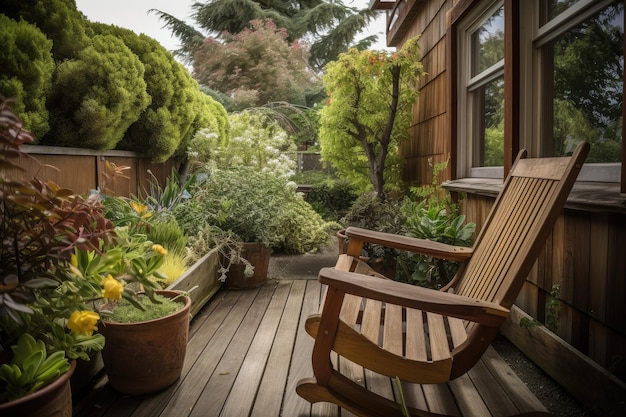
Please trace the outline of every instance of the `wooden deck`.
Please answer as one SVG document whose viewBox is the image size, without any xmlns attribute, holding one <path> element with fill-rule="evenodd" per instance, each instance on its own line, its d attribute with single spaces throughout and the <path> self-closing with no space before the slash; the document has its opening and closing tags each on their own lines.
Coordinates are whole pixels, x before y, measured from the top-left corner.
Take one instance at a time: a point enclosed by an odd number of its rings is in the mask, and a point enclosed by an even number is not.
<svg viewBox="0 0 626 417">
<path fill-rule="evenodd" d="M 278 280 L 254 290 L 221 290 L 192 321 L 185 365 L 180 381 L 159 394 L 139 397 L 125 397 L 114 392 L 103 377 L 89 394 L 75 402 L 74 417 L 158 417 L 241 417 L 245 416 L 260 417 L 350 416 L 347 412 L 329 404 L 310 404 L 295 394 L 295 384 L 303 377 L 313 376 L 310 364 L 312 340 L 303 330 L 303 320 L 319 308 L 321 285 L 315 280 Z M 503 416 L 528 411 L 528 401 L 535 410 L 542 407 L 525 386 L 498 357 L 494 350 L 490 349 L 478 366 L 470 374 L 456 380 L 448 386 L 406 386 L 403 390 L 408 403 L 446 414 L 468 415 L 469 410 L 477 416 Z M 393 384 L 388 378 L 382 387 L 393 395 Z M 487 394 L 483 398 L 477 397 L 474 385 Z M 509 384 L 503 384 L 502 379 L 507 379 Z M 506 386 L 513 388 L 511 393 Z"/>
</svg>

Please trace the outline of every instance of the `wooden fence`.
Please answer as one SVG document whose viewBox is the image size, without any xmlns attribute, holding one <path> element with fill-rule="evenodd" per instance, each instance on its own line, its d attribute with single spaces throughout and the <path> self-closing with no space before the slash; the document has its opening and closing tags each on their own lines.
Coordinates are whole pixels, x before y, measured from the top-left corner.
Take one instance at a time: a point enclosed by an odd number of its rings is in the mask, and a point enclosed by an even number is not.
<svg viewBox="0 0 626 417">
<path fill-rule="evenodd" d="M 175 162 L 153 163 L 148 159 L 134 152 L 118 151 L 105 151 L 101 152 L 75 148 L 71 148 L 40 146 L 23 146 L 22 150 L 29 154 L 32 158 L 22 158 L 19 164 L 25 171 L 12 170 L 5 173 L 9 178 L 16 179 L 37 177 L 42 180 L 51 181 L 78 194 L 87 194 L 93 190 L 106 188 L 106 192 L 113 195 L 124 196 L 138 195 L 147 189 L 154 176 L 158 183 L 163 185 L 175 166 Z M 103 173 L 106 160 L 116 165 L 130 167 L 123 173 L 127 178 L 118 178 L 115 182 L 107 184 Z"/>
</svg>

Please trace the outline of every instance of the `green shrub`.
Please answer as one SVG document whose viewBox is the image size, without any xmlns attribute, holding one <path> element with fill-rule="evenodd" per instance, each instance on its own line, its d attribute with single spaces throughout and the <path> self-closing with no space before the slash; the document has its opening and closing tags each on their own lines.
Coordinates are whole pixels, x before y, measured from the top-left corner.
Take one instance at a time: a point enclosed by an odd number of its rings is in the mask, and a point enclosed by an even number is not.
<svg viewBox="0 0 626 417">
<path fill-rule="evenodd" d="M 75 58 L 64 61 L 57 66 L 56 81 L 49 102 L 51 129 L 50 135 L 46 139 L 46 144 L 81 147 L 102 150 L 114 149 L 130 125 L 137 120 L 149 103 L 150 98 L 146 91 L 146 84 L 144 80 L 144 67 L 135 54 L 119 39 L 110 35 L 97 35 L 92 38 L 91 45 L 78 53 Z"/>
<path fill-rule="evenodd" d="M 277 249 L 300 252 L 314 250 L 328 240 L 328 233 L 323 236 L 319 229 L 324 229 L 327 225 L 295 191 L 294 187 L 284 179 L 254 168 L 246 167 L 239 167 L 227 170 L 216 169 L 205 174 L 198 173 L 198 177 L 205 175 L 206 179 L 191 189 L 191 198 L 174 208 L 174 215 L 187 234 L 194 235 L 208 225 L 217 227 L 227 232 L 233 232 L 242 242 L 259 242 Z"/>
<path fill-rule="evenodd" d="M 457 246 L 464 246 L 468 247 L 472 245 L 472 237 L 475 230 L 475 223 L 465 224 L 465 216 L 452 211 L 428 206 L 426 201 L 418 202 L 411 201 L 405 204 L 402 209 L 407 218 L 406 227 L 408 235 L 415 237 Z M 402 252 L 398 262 L 399 268 L 399 279 L 414 283 L 423 286 L 439 289 L 446 285 L 454 276 L 459 267 L 459 263 L 440 259 L 425 255 Z"/>
<path fill-rule="evenodd" d="M 472 239 L 475 229 L 475 223 L 465 223 L 465 216 L 460 214 L 459 205 L 453 202 L 449 193 L 439 185 L 438 176 L 447 166 L 447 162 L 433 165 L 433 179 L 431 185 L 411 188 L 411 198 L 405 200 L 401 210 L 406 220 L 404 228 L 406 235 L 452 245 L 468 247 L 472 245 Z M 398 271 L 395 278 L 422 286 L 439 289 L 446 285 L 455 275 L 459 266 L 458 262 L 448 261 L 419 254 L 403 252 L 398 259 Z"/>
<path fill-rule="evenodd" d="M 156 244 L 160 244 L 170 252 L 184 252 L 188 239 L 181 228 L 178 224 L 175 219 L 171 218 L 164 221 L 159 221 L 151 222 L 147 230 L 147 239 Z"/>
<path fill-rule="evenodd" d="M 306 201 L 312 206 L 315 211 L 328 221 L 336 221 L 344 217 L 358 196 L 349 182 L 344 179 L 339 179 L 330 174 L 320 171 L 305 171 L 294 176 L 293 180 L 299 184 L 310 184 L 313 188 L 306 196 Z"/>
<path fill-rule="evenodd" d="M 52 42 L 35 26 L 24 21 L 18 22 L 0 14 L 0 77 L 0 96 L 16 99 L 12 104 L 15 112 L 21 120 L 25 129 L 30 130 L 35 138 L 39 138 L 48 132 L 49 128 L 48 120 L 49 116 L 46 106 L 46 100 L 51 88 L 51 82 L 54 69 L 54 63 L 51 52 Z"/>
</svg>

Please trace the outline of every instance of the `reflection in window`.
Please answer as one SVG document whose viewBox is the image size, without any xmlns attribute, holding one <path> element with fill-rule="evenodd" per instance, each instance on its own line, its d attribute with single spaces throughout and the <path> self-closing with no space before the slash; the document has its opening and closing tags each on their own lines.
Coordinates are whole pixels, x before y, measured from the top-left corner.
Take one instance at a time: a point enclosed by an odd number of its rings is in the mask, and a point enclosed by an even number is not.
<svg viewBox="0 0 626 417">
<path fill-rule="evenodd" d="M 476 113 L 473 119 L 473 137 L 476 139 L 474 148 L 473 163 L 473 167 L 481 167 L 502 166 L 504 154 L 504 77 L 501 76 L 494 79 L 472 92 L 472 108 L 475 109 Z"/>
<path fill-rule="evenodd" d="M 472 167 L 503 166 L 504 125 L 504 6 L 502 5 L 492 13 L 487 14 L 475 29 L 469 33 L 470 51 L 470 79 L 467 86 L 469 104 L 471 108 L 470 130 L 472 147 Z"/>
<path fill-rule="evenodd" d="M 597 15 L 584 21 L 543 47 L 542 56 L 544 75 L 543 92 L 547 95 L 544 110 L 543 155 L 565 155 L 571 152 L 579 140 L 589 141 L 592 146 L 587 162 L 619 162 L 621 158 L 622 101 L 624 64 L 622 39 L 624 26 L 623 3 L 621 2 L 605 9 Z"/>
<path fill-rule="evenodd" d="M 471 76 L 473 77 L 491 67 L 504 59 L 504 9 L 502 6 L 490 17 L 471 35 L 472 55 L 472 67 Z"/>
<path fill-rule="evenodd" d="M 548 23 L 550 21 L 579 1 L 580 0 L 542 0 L 538 2 L 542 8 L 540 12 L 540 17 L 541 25 Z"/>
</svg>

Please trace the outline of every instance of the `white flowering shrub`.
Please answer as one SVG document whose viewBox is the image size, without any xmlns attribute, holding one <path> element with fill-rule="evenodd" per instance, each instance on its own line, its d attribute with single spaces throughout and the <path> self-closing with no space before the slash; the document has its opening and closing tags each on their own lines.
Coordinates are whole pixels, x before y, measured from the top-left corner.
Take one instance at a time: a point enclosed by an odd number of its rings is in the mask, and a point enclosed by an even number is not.
<svg viewBox="0 0 626 417">
<path fill-rule="evenodd" d="M 241 167 L 252 167 L 277 177 L 287 179 L 294 175 L 296 167 L 296 146 L 285 131 L 275 122 L 261 114 L 246 111 L 229 115 L 230 133 L 228 140 L 222 142 L 217 134 L 207 129 L 199 130 L 191 141 L 188 153 L 191 163 L 197 167 L 226 170 Z"/>
</svg>

